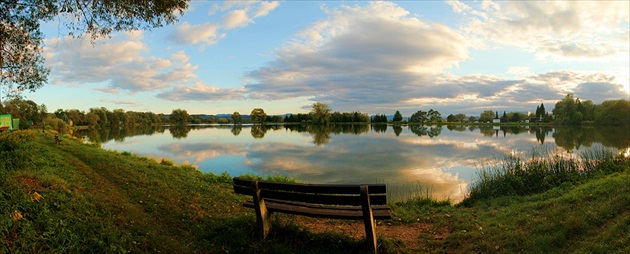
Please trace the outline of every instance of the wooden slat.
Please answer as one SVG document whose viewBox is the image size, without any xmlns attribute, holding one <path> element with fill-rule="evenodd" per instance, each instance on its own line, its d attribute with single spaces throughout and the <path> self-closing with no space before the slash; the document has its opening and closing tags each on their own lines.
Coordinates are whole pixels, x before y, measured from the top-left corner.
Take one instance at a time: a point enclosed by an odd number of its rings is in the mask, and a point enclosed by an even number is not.
<svg viewBox="0 0 630 254">
<path fill-rule="evenodd" d="M 299 202 L 283 200 L 271 199 L 266 199 L 270 202 L 281 204 L 285 204 L 290 205 L 307 207 L 312 208 L 324 208 L 334 210 L 348 210 L 359 209 L 360 206 L 338 205 L 333 205 L 315 204 L 311 203 Z M 371 206 L 373 210 L 390 210 L 390 207 L 385 205 L 373 205 Z"/>
<path fill-rule="evenodd" d="M 243 186 L 251 186 L 252 184 L 255 180 L 241 178 L 239 177 L 234 177 L 233 179 L 234 185 Z"/>
<path fill-rule="evenodd" d="M 263 198 L 269 198 L 302 202 L 313 203 L 339 205 L 360 205 L 359 195 L 339 195 L 345 193 L 337 193 L 329 194 L 333 189 L 322 188 L 324 185 L 305 185 L 305 188 L 298 188 L 299 184 L 271 184 L 268 182 L 263 183 L 259 181 L 259 187 L 264 186 L 261 194 Z M 246 195 L 253 195 L 253 190 L 251 186 L 256 180 L 234 178 L 234 186 L 233 186 L 235 193 Z M 385 194 L 380 194 L 370 193 L 370 200 L 373 205 L 383 205 L 387 204 L 387 198 Z M 303 193 L 299 190 L 309 190 L 310 187 L 313 187 L 317 190 L 326 190 L 323 194 L 310 191 Z M 272 189 L 268 187 L 279 187 L 285 190 L 289 190 L 291 192 Z M 344 186 L 338 190 L 349 190 L 347 185 L 340 185 Z"/>
<path fill-rule="evenodd" d="M 248 186 L 247 187 L 243 186 L 235 185 L 233 186 L 235 193 L 245 195 L 253 195 L 253 190 L 252 188 Z"/>
<path fill-rule="evenodd" d="M 260 181 L 258 186 L 263 189 L 269 189 L 289 191 L 300 192 L 327 194 L 360 194 L 360 185 L 332 184 L 305 184 L 283 183 Z M 386 194 L 386 185 L 382 184 L 367 184 L 370 194 Z"/>
<path fill-rule="evenodd" d="M 260 191 L 263 198 L 267 198 L 284 200 L 288 200 L 300 202 L 323 204 L 336 205 L 361 205 L 361 201 L 358 195 L 343 195 L 321 194 L 304 193 L 294 192 L 276 191 L 274 190 L 264 189 Z M 381 194 L 379 195 L 370 195 L 370 200 L 372 203 L 382 205 L 387 203 L 387 199 L 386 195 Z"/>
<path fill-rule="evenodd" d="M 363 219 L 363 213 L 360 207 L 356 207 L 344 209 L 330 209 L 330 207 L 324 208 L 317 208 L 300 206 L 271 202 L 267 202 L 266 206 L 269 211 L 276 212 L 313 217 L 336 219 L 348 219 L 359 220 Z M 384 220 L 385 219 L 391 219 L 390 207 L 381 207 L 373 210 L 374 219 Z M 246 207 L 254 208 L 253 202 L 249 201 L 242 204 Z"/>
<path fill-rule="evenodd" d="M 284 183 L 265 181 L 259 180 L 259 188 L 264 189 L 270 189 L 297 192 L 317 193 L 326 194 L 360 194 L 360 184 L 308 184 L 288 183 Z M 372 194 L 386 194 L 386 184 L 367 184 L 369 193 Z M 238 177 L 233 178 L 235 185 L 249 186 L 256 180 L 245 179 Z"/>
</svg>

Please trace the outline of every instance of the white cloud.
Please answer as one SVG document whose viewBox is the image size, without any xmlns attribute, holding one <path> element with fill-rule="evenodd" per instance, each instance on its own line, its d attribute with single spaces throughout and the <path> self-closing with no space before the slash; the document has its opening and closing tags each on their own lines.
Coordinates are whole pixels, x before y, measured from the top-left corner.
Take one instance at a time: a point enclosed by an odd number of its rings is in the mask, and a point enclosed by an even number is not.
<svg viewBox="0 0 630 254">
<path fill-rule="evenodd" d="M 254 14 L 254 18 L 256 18 L 268 15 L 268 14 L 279 6 L 279 2 L 278 1 L 268 2 L 264 1 L 263 3 L 262 1 L 258 9 Z"/>
<path fill-rule="evenodd" d="M 341 110 L 359 110 L 355 107 L 359 101 L 367 106 L 372 105 L 395 104 L 423 91 L 431 86 L 427 80 L 444 70 L 468 58 L 468 45 L 464 38 L 452 29 L 442 25 L 409 17 L 407 11 L 393 3 L 383 2 L 372 2 L 363 7 L 359 6 L 344 6 L 330 11 L 330 17 L 298 33 L 296 38 L 277 53 L 277 59 L 266 66 L 252 72 L 246 77 L 256 82 L 246 85 L 250 98 L 274 100 L 309 96 L 316 101 L 330 101 L 333 108 Z"/>
<path fill-rule="evenodd" d="M 244 99 L 244 88 L 220 88 L 212 85 L 208 85 L 198 81 L 192 86 L 186 85 L 181 85 L 175 86 L 168 90 L 164 91 L 157 95 L 160 98 L 173 101 L 199 101 L 222 100 L 239 100 Z"/>
<path fill-rule="evenodd" d="M 226 1 L 220 6 L 215 3 L 210 8 L 208 12 L 209 16 L 224 14 L 220 21 L 211 22 L 207 22 L 199 24 L 192 24 L 185 22 L 176 27 L 175 31 L 167 37 L 171 41 L 184 44 L 196 44 L 213 45 L 226 36 L 227 31 L 233 29 L 247 26 L 253 23 L 255 19 L 265 16 L 278 7 L 279 3 L 276 1 L 271 2 L 261 1 Z"/>
<path fill-rule="evenodd" d="M 472 9 L 471 7 L 464 3 L 459 1 L 446 1 L 447 4 L 452 8 L 454 12 L 459 13 L 464 13 L 468 11 L 471 11 Z"/>
<path fill-rule="evenodd" d="M 104 92 L 118 94 L 122 91 L 134 92 L 159 90 L 167 88 L 175 84 L 185 83 L 196 78 L 194 72 L 197 67 L 187 63 L 187 56 L 182 52 L 178 52 L 167 58 L 144 56 L 149 53 L 149 48 L 143 42 L 133 39 L 142 39 L 138 36 L 126 37 L 124 32 L 109 39 L 96 40 L 94 45 L 88 40 L 80 40 L 69 38 L 56 38 L 46 42 L 46 66 L 51 67 L 51 83 L 67 85 L 93 83 L 106 83 L 107 87 L 100 86 L 94 89 Z"/>
<path fill-rule="evenodd" d="M 462 2 L 450 3 L 454 10 L 469 18 L 469 22 L 463 29 L 470 37 L 478 40 L 475 45 L 482 47 L 492 43 L 512 45 L 535 52 L 538 57 L 556 60 L 589 59 L 627 59 L 629 51 L 628 27 L 630 2 L 626 1 L 508 1 L 497 3 L 485 1 L 477 8 L 464 9 Z"/>
<path fill-rule="evenodd" d="M 231 11 L 224 16 L 222 20 L 223 26 L 227 29 L 232 29 L 234 28 L 247 26 L 248 24 L 253 22 L 253 20 L 248 17 L 247 10 L 241 9 L 243 10 L 235 10 Z"/>
<path fill-rule="evenodd" d="M 206 23 L 195 25 L 191 25 L 187 22 L 183 22 L 181 25 L 177 26 L 174 33 L 169 35 L 168 38 L 170 40 L 177 43 L 185 43 L 192 44 L 203 43 L 206 45 L 211 45 L 216 43 L 223 35 L 217 33 L 219 26 L 215 24 L 211 23 Z"/>
</svg>

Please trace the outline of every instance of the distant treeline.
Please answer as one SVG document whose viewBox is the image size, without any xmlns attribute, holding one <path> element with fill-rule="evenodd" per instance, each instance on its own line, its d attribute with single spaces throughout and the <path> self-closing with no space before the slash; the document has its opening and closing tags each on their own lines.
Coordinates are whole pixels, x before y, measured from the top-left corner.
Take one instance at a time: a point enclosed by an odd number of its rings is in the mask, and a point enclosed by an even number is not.
<svg viewBox="0 0 630 254">
<path fill-rule="evenodd" d="M 327 105 L 319 102 L 313 105 L 312 112 L 304 113 L 267 116 L 262 108 L 254 108 L 249 115 L 242 115 L 238 112 L 228 115 L 189 115 L 185 109 L 175 109 L 169 115 L 145 112 L 125 111 L 119 108 L 111 111 L 104 107 L 92 108 L 87 112 L 76 109 L 57 109 L 54 113 L 49 113 L 45 104 L 39 105 L 29 100 L 13 100 L 0 104 L 0 114 L 11 114 L 13 118 L 20 118 L 20 129 L 35 127 L 40 128 L 46 128 L 64 132 L 75 126 L 83 126 L 91 128 L 176 125 L 220 123 L 218 124 L 232 124 L 252 123 L 256 124 L 273 123 L 300 123 L 322 125 L 333 123 L 414 123 L 426 124 L 445 123 L 502 123 L 543 122 L 564 125 L 572 125 L 591 124 L 611 126 L 630 125 L 630 101 L 622 99 L 605 101 L 601 104 L 595 104 L 589 100 L 582 101 L 578 98 L 574 98 L 572 94 L 568 94 L 561 100 L 556 103 L 554 109 L 550 112 L 545 109 L 544 104 L 537 105 L 535 113 L 509 112 L 504 111 L 501 117 L 498 111 L 486 110 L 478 116 L 467 116 L 461 113 L 457 114 L 450 114 L 444 119 L 441 113 L 436 110 L 431 109 L 427 111 L 419 110 L 408 117 L 403 117 L 398 110 L 391 118 L 384 114 L 369 115 L 361 112 L 332 112 Z"/>
</svg>

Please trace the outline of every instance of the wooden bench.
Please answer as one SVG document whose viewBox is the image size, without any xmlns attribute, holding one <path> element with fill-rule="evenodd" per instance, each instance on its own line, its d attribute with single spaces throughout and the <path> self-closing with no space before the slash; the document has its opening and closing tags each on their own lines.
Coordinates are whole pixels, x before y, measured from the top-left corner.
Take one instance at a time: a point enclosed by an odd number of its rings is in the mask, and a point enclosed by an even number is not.
<svg viewBox="0 0 630 254">
<path fill-rule="evenodd" d="M 347 185 L 282 183 L 258 180 L 253 180 L 236 177 L 233 179 L 235 193 L 252 196 L 253 200 L 244 202 L 243 206 L 255 209 L 260 234 L 263 239 L 267 236 L 271 227 L 269 216 L 274 212 L 322 218 L 358 220 L 364 220 L 367 241 L 376 253 L 375 219 L 391 219 L 390 208 L 387 204 L 386 189 L 386 184 Z"/>
</svg>

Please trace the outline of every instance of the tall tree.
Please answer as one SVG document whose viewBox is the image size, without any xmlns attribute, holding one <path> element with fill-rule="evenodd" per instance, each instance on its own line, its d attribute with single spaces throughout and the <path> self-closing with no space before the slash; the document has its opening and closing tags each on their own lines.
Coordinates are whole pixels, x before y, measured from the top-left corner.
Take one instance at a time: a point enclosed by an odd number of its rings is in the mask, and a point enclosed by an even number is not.
<svg viewBox="0 0 630 254">
<path fill-rule="evenodd" d="M 403 120 L 403 118 L 400 112 L 398 111 L 396 111 L 392 120 L 394 122 L 399 122 Z"/>
<path fill-rule="evenodd" d="M 411 122 L 416 122 L 421 123 L 427 121 L 427 112 L 420 110 L 415 113 L 412 114 L 409 120 Z"/>
<path fill-rule="evenodd" d="M 313 122 L 317 124 L 328 124 L 330 121 L 331 115 L 331 111 L 330 107 L 326 104 L 319 102 L 318 102 L 313 105 L 311 112 Z"/>
<path fill-rule="evenodd" d="M 572 94 L 567 94 L 564 98 L 556 103 L 554 108 L 552 111 L 555 117 L 555 121 L 559 123 L 566 124 L 580 124 L 583 120 L 583 113 L 579 112 L 578 107 L 579 99 L 574 98 Z"/>
<path fill-rule="evenodd" d="M 447 122 L 457 122 L 457 119 L 455 115 L 451 114 L 450 113 L 447 117 Z"/>
<path fill-rule="evenodd" d="M 250 115 L 252 122 L 257 123 L 263 123 L 267 116 L 263 109 L 261 108 L 255 108 L 251 111 Z"/>
<path fill-rule="evenodd" d="M 430 120 L 430 121 L 435 122 L 440 122 L 442 121 L 442 117 L 441 113 L 436 110 L 430 109 L 428 112 L 428 116 Z"/>
<path fill-rule="evenodd" d="M 488 122 L 492 122 L 492 119 L 494 119 L 496 113 L 490 110 L 485 110 L 480 114 L 479 121 L 484 123 Z M 498 116 L 498 113 L 497 114 Z"/>
<path fill-rule="evenodd" d="M 186 125 L 190 120 L 190 116 L 186 110 L 180 109 L 174 109 L 169 117 L 170 122 L 175 125 Z M 137 114 L 129 114 L 132 112 L 127 112 L 127 118 L 129 123 L 130 118 L 136 118 L 137 120 Z"/>
<path fill-rule="evenodd" d="M 231 116 L 232 122 L 235 124 L 242 124 L 242 118 L 240 114 L 240 113 L 235 111 Z"/>
<path fill-rule="evenodd" d="M 455 119 L 460 122 L 462 122 L 466 119 L 466 115 L 462 113 L 459 113 L 455 115 L 456 118 Z"/>
<path fill-rule="evenodd" d="M 140 1 L 114 0 L 105 1 L 99 0 L 1 0 L 0 5 L 0 88 L 5 87 L 5 91 L 11 94 L 18 94 L 26 90 L 34 91 L 46 84 L 49 69 L 44 66 L 43 47 L 43 40 L 44 36 L 40 29 L 40 24 L 62 16 L 59 20 L 64 23 L 69 35 L 80 37 L 88 36 L 93 40 L 100 37 L 105 37 L 116 31 L 126 31 L 159 27 L 176 22 L 178 17 L 188 6 L 188 0 L 144 0 Z"/>
</svg>

